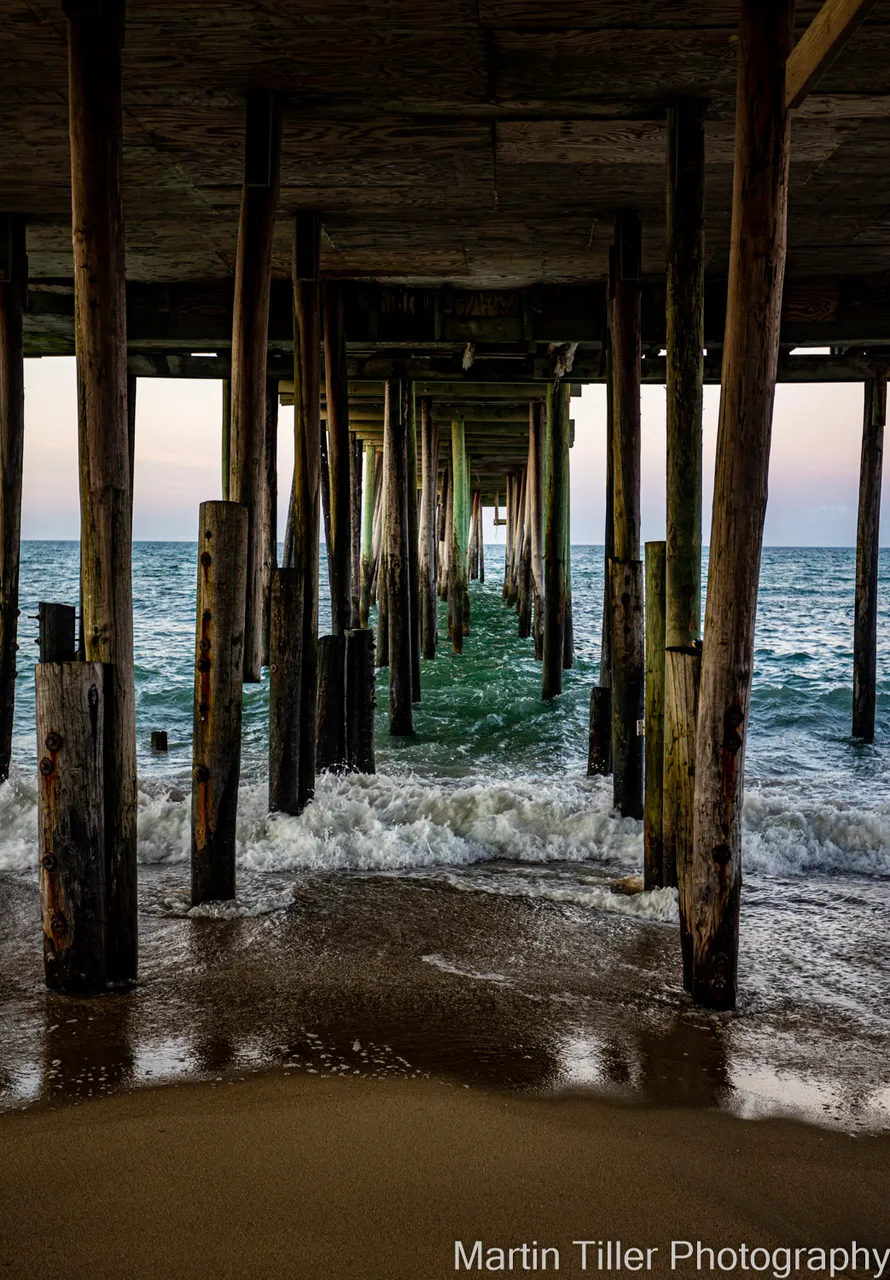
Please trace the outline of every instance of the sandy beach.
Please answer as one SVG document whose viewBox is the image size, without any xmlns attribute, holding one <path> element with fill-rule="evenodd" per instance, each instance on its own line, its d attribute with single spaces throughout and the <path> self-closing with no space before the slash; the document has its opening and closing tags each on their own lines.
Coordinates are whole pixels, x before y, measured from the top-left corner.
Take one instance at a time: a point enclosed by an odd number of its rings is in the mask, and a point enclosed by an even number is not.
<svg viewBox="0 0 890 1280">
<path fill-rule="evenodd" d="M 572 1240 L 621 1240 L 623 1250 L 653 1248 L 651 1275 L 670 1275 L 670 1241 L 688 1240 L 716 1248 L 839 1247 L 890 1248 L 886 1209 L 890 1192 L 890 1136 L 853 1137 L 788 1121 L 742 1121 L 714 1111 L 619 1106 L 584 1097 L 532 1101 L 431 1081 L 327 1080 L 274 1076 L 243 1083 L 168 1086 L 86 1103 L 78 1108 L 0 1116 L 0 1195 L 4 1208 L 0 1261 L 4 1275 L 26 1278 L 55 1273 L 87 1278 L 309 1277 L 320 1280 L 434 1280 L 455 1274 L 455 1243 L 507 1249 L 525 1244 L 558 1249 L 561 1274 L 581 1275 L 581 1250 Z M 694 1260 L 672 1274 L 697 1275 Z"/>
</svg>

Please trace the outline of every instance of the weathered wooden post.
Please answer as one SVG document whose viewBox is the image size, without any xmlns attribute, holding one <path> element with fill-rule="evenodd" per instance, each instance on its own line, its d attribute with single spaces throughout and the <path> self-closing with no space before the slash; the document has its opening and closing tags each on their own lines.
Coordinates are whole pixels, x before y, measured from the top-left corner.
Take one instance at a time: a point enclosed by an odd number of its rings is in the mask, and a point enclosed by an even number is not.
<svg viewBox="0 0 890 1280">
<path fill-rule="evenodd" d="M 222 401 L 221 428 L 222 493 L 222 500 L 229 500 L 229 496 L 231 461 L 231 386 L 229 378 L 221 381 Z"/>
<path fill-rule="evenodd" d="M 350 586 L 352 626 L 356 628 L 361 627 L 360 614 L 362 544 L 362 471 L 364 451 L 363 441 L 356 435 L 350 437 L 350 464 L 349 468 L 351 545 L 350 550 Z"/>
<path fill-rule="evenodd" d="M 669 108 L 667 136 L 667 413 L 666 588 L 665 621 L 666 669 L 665 677 L 662 883 L 679 888 L 685 976 L 689 985 L 687 887 L 681 879 L 692 858 L 695 769 L 695 713 L 700 667 L 701 582 L 702 404 L 704 323 L 704 125 L 702 104 L 685 100 Z"/>
<path fill-rule="evenodd" d="M 356 629 L 346 632 L 346 680 L 347 690 L 346 751 L 348 768 L 353 771 L 369 774 L 375 773 L 374 729 L 375 683 L 374 637 L 369 629 Z"/>
<path fill-rule="evenodd" d="M 302 670 L 303 614 L 305 596 L 302 567 L 291 566 L 277 571 L 273 577 L 270 626 L 269 761 L 269 810 L 295 814 L 302 812 L 300 780 Z"/>
<path fill-rule="evenodd" d="M 318 649 L 317 765 L 319 771 L 340 771 L 345 767 L 347 755 L 346 736 L 347 711 L 346 676 L 346 632 L 336 635 L 326 635 L 319 638 Z"/>
<path fill-rule="evenodd" d="M 877 667 L 877 615 L 880 511 L 884 429 L 886 422 L 886 370 L 876 371 L 872 381 L 865 386 L 858 517 L 854 627 L 853 707 L 852 735 L 868 743 L 874 741 Z"/>
<path fill-rule="evenodd" d="M 541 660 L 543 656 L 544 547 L 543 512 L 544 499 L 543 488 L 543 452 L 545 404 L 543 400 L 530 404 L 528 471 L 529 528 L 533 594 L 533 630 L 536 659 Z"/>
<path fill-rule="evenodd" d="M 331 519 L 331 486 L 328 445 L 328 429 L 326 420 L 320 422 L 320 469 L 319 473 L 320 495 L 325 548 L 325 562 L 329 591 L 329 597 L 333 599 L 334 590 L 333 571 Z"/>
<path fill-rule="evenodd" d="M 104 751 L 106 667 L 97 661 L 40 664 L 36 668 L 36 713 L 39 762 L 38 809 L 38 849 L 46 985 L 53 990 L 71 994 L 92 994 L 104 990 L 107 976 Z"/>
<path fill-rule="evenodd" d="M 518 635 L 522 638 L 527 638 L 531 635 L 532 625 L 533 591 L 531 532 L 531 512 L 530 483 L 533 478 L 527 466 L 524 476 L 522 509 L 523 515 L 523 532 L 518 575 Z"/>
<path fill-rule="evenodd" d="M 244 166 L 235 272 L 231 368 L 230 469 L 228 497 L 243 504 L 248 510 L 247 587 L 244 657 L 244 681 L 257 682 L 261 678 L 263 629 L 263 540 L 264 440 L 267 406 L 267 352 L 272 254 L 279 186 L 282 122 L 280 106 L 274 94 L 267 90 L 249 94 L 246 105 Z"/>
<path fill-rule="evenodd" d="M 137 973 L 136 756 L 131 567 L 132 482 L 130 471 L 126 358 L 125 235 L 122 194 L 121 50 L 125 10 L 121 0 L 107 0 L 100 8 L 69 0 L 64 9 L 68 20 L 68 84 L 77 369 L 81 511 L 81 601 L 85 660 L 114 665 L 104 692 L 106 706 L 104 780 L 105 810 L 107 979 L 114 982 L 134 981 Z"/>
<path fill-rule="evenodd" d="M 663 854 L 663 794 L 665 730 L 664 719 L 665 657 L 665 561 L 666 551 L 664 542 L 646 542 L 645 547 L 645 728 L 644 885 L 646 889 L 660 887 L 664 884 Z"/>
<path fill-rule="evenodd" d="M 453 517 L 453 478 L 451 466 L 446 464 L 443 475 L 440 504 L 439 576 L 438 587 L 439 598 L 444 601 L 448 600 L 449 588 L 448 584 Z M 451 626 L 449 611 L 449 639 Z"/>
<path fill-rule="evenodd" d="M 417 410 L 414 383 L 407 383 L 407 476 L 409 592 L 411 616 L 412 688 L 412 700 L 416 703 L 421 701 L 420 661 L 422 648 L 421 640 L 419 534 L 418 492 L 417 481 Z"/>
<path fill-rule="evenodd" d="M 643 581 L 643 564 L 638 560 L 616 560 L 610 561 L 610 600 L 612 611 L 613 666 L 611 692 L 612 728 L 613 802 L 620 815 L 640 819 L 644 816 L 643 793 L 643 739 L 639 731 L 644 705 Z"/>
<path fill-rule="evenodd" d="M 420 540 L 419 585 L 423 654 L 426 659 L 435 659 L 437 646 L 437 596 L 436 587 L 437 565 L 437 518 L 438 434 L 432 411 L 431 401 L 424 397 L 421 401 L 421 447 L 422 495 Z"/>
<path fill-rule="evenodd" d="M 566 576 L 566 605 L 564 633 L 563 668 L 567 670 L 574 666 L 574 638 L 571 565 L 572 560 L 571 551 L 571 502 L 570 498 L 571 490 L 570 480 L 567 475 L 566 492 Z M 571 455 L 569 451 L 567 459 L 567 471 L 570 475 Z"/>
<path fill-rule="evenodd" d="M 778 357 L 782 292 L 786 250 L 790 119 L 785 100 L 785 68 L 793 36 L 793 0 L 742 0 L 740 7 L 733 213 L 709 576 L 697 728 L 692 902 L 693 952 L 692 996 L 696 1004 L 722 1009 L 733 1008 L 736 999 L 741 868 L 741 833 L 745 741 L 753 667 L 755 614 L 766 501 L 773 400 Z"/>
<path fill-rule="evenodd" d="M 73 661 L 77 658 L 76 621 L 76 611 L 74 606 L 47 602 L 38 602 L 38 623 L 39 663 L 60 663 Z"/>
<path fill-rule="evenodd" d="M 566 591 L 566 562 L 568 503 L 569 404 L 570 388 L 568 383 L 556 382 L 553 392 L 553 410 L 548 434 L 549 458 L 546 470 L 548 483 L 545 513 L 544 570 L 545 574 L 542 696 L 546 701 L 562 693 Z"/>
<path fill-rule="evenodd" d="M 18 603 L 24 428 L 24 366 L 23 311 L 27 286 L 26 230 L 23 219 L 13 215 L 0 215 L 0 781 L 8 777 L 11 759 L 17 665 L 19 607 Z"/>
<path fill-rule="evenodd" d="M 297 660 L 300 671 L 300 691 L 298 781 L 297 811 L 301 811 L 314 795 L 316 765 L 317 642 L 318 638 L 320 462 L 321 452 L 320 387 L 320 298 L 319 289 L 320 221 L 316 213 L 302 212 L 294 216 L 292 269 L 294 314 L 295 457 L 294 472 L 294 564 L 301 568 L 303 590 L 302 633 Z"/>
<path fill-rule="evenodd" d="M 351 605 L 351 518 L 349 472 L 349 438 L 348 376 L 342 288 L 337 282 L 327 281 L 324 288 L 324 336 L 327 426 L 329 447 L 330 501 L 330 541 L 328 547 L 330 564 L 332 633 L 340 636 L 352 626 Z"/>
<path fill-rule="evenodd" d="M 269 663 L 271 593 L 273 576 L 277 568 L 278 480 L 277 469 L 278 419 L 278 378 L 270 378 L 266 384 L 266 416 L 265 421 L 262 508 L 262 559 L 263 624 L 262 662 L 265 667 Z"/>
<path fill-rule="evenodd" d="M 240 777 L 243 657 L 245 638 L 247 556 L 249 515 L 241 503 L 219 501 L 201 503 L 199 519 L 193 745 L 191 856 L 192 904 L 235 898 L 235 857 L 238 792 Z"/>
<path fill-rule="evenodd" d="M 610 562 L 614 557 L 613 468 L 614 402 L 611 363 L 611 347 L 607 334 L 605 354 L 606 398 L 607 403 L 606 426 L 606 500 L 604 540 L 604 568 L 603 609 L 599 685 L 591 691 L 589 734 L 588 776 L 612 774 L 611 724 L 612 718 L 612 626 L 610 592 L 611 573 Z M 603 728 L 608 725 L 608 738 Z"/>
<path fill-rule="evenodd" d="M 637 731 L 642 712 L 643 653 L 642 566 L 640 562 L 640 462 L 641 455 L 640 404 L 641 361 L 640 310 L 642 235 L 639 215 L 631 210 L 616 215 L 610 342 L 614 416 L 612 445 L 613 485 L 614 565 L 610 573 L 610 592 L 621 583 L 620 594 L 609 601 L 612 614 L 611 662 L 612 670 L 613 790 L 616 806 L 624 816 L 643 817 L 643 744 Z"/>
<path fill-rule="evenodd" d="M 505 499 L 505 561 L 504 580 L 502 590 L 502 598 L 509 603 L 512 587 L 514 546 L 515 502 L 515 478 L 511 473 L 506 476 Z"/>
<path fill-rule="evenodd" d="M 590 702 L 588 758 L 587 776 L 608 775 L 611 771 L 611 687 L 599 685 L 592 688 Z"/>
<path fill-rule="evenodd" d="M 383 548 L 388 629 L 390 704 L 390 733 L 404 737 L 413 733 L 412 694 L 412 642 L 408 529 L 407 415 L 402 380 L 390 379 L 386 382 L 384 416 L 384 525 Z"/>
<path fill-rule="evenodd" d="M 359 609 L 359 621 L 361 627 L 368 627 L 371 597 L 371 587 L 374 570 L 373 555 L 373 534 L 375 506 L 378 490 L 376 478 L 377 448 L 372 444 L 366 443 L 364 447 L 365 469 L 363 492 L 361 560 L 361 591 Z"/>
<path fill-rule="evenodd" d="M 452 513 L 448 571 L 449 585 L 449 612 L 453 654 L 462 654 L 464 637 L 469 634 L 470 615 L 468 579 L 469 491 L 469 470 L 466 449 L 465 425 L 462 419 L 454 417 L 451 428 L 452 450 Z"/>
</svg>

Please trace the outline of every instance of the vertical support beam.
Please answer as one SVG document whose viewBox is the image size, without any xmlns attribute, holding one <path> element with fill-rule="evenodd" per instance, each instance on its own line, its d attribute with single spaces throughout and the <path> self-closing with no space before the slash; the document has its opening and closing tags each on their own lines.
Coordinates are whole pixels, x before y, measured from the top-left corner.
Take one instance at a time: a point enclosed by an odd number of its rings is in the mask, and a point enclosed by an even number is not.
<svg viewBox="0 0 890 1280">
<path fill-rule="evenodd" d="M 324 336 L 327 426 L 330 487 L 330 513 L 328 550 L 330 575 L 332 631 L 334 635 L 342 635 L 351 625 L 351 520 L 349 474 L 349 451 L 348 374 L 342 288 L 337 282 L 327 281 L 324 288 Z"/>
<path fill-rule="evenodd" d="M 199 517 L 194 707 L 191 852 L 192 906 L 206 901 L 234 899 L 236 828 L 241 749 L 243 651 L 245 640 L 247 550 L 249 517 L 244 505 L 233 502 L 208 502 L 201 504 Z"/>
<path fill-rule="evenodd" d="M 438 435 L 432 412 L 431 400 L 424 397 L 421 401 L 421 448 L 422 492 L 420 541 L 419 584 L 423 655 L 426 659 L 435 659 L 437 644 L 437 595 L 436 591 L 437 511 Z"/>
<path fill-rule="evenodd" d="M 505 601 L 509 601 L 512 583 L 513 547 L 515 512 L 514 491 L 515 483 L 513 475 L 507 475 L 505 489 L 505 564 L 502 596 Z"/>
<path fill-rule="evenodd" d="M 613 509 L 615 558 L 624 561 L 635 561 L 640 559 L 640 468 L 641 446 L 640 405 L 641 362 L 641 282 L 642 233 L 639 215 L 632 211 L 624 211 L 615 218 L 614 291 L 611 314 L 611 346 L 614 424 L 613 447 Z"/>
<path fill-rule="evenodd" d="M 608 340 L 605 355 L 606 398 L 606 483 L 605 506 L 603 614 L 599 682 L 601 689 L 611 688 L 612 647 L 611 639 L 610 562 L 615 557 L 614 526 L 614 446 L 615 424 L 611 345 Z M 611 748 L 609 748 L 606 772 L 611 772 Z"/>
<path fill-rule="evenodd" d="M 886 371 L 880 369 L 871 382 L 865 385 L 858 516 L 854 625 L 853 702 L 852 736 L 869 743 L 874 742 L 877 663 L 877 618 L 880 512 L 884 432 L 886 422 Z"/>
<path fill-rule="evenodd" d="M 523 527 L 521 548 L 519 560 L 518 587 L 518 612 L 519 616 L 518 635 L 522 638 L 527 638 L 531 635 L 533 594 L 531 540 L 531 518 L 530 483 L 531 479 L 529 467 L 526 466 L 523 479 L 522 521 Z"/>
<path fill-rule="evenodd" d="M 408 503 L 407 440 L 408 426 L 403 382 L 399 379 L 388 379 L 385 385 L 384 432 L 384 524 L 383 545 L 389 654 L 390 732 L 398 737 L 413 734 L 412 691 L 412 641 L 408 536 Z"/>
<path fill-rule="evenodd" d="M 105 838 L 104 833 L 104 690 L 107 686 L 106 670 L 101 663 L 69 662 L 36 666 L 36 710 L 39 763 L 38 812 L 38 843 L 46 986 L 67 994 L 96 994 L 104 989 L 107 975 Z"/>
<path fill-rule="evenodd" d="M 574 635 L 572 597 L 571 552 L 571 485 L 570 481 L 571 455 L 570 450 L 567 455 L 566 506 L 566 597 L 566 607 L 564 633 L 563 669 L 571 669 L 574 664 Z"/>
<path fill-rule="evenodd" d="M 697 1004 L 720 1009 L 733 1008 L 736 1000 L 741 869 L 741 838 L 745 739 L 750 705 L 755 619 L 764 521 L 786 251 L 790 119 L 785 104 L 785 70 L 793 33 L 793 0 L 742 0 L 740 10 L 732 231 L 708 587 L 696 745 L 695 821 L 693 873 L 693 999 Z"/>
<path fill-rule="evenodd" d="M 72 605 L 44 602 L 38 602 L 39 663 L 60 663 L 73 661 L 77 658 L 76 623 L 76 610 Z"/>
<path fill-rule="evenodd" d="M 346 765 L 346 632 L 336 635 L 327 635 L 320 637 L 318 646 L 319 662 L 317 724 L 317 751 L 316 766 L 319 771 L 341 771 Z"/>
<path fill-rule="evenodd" d="M 679 892 L 680 928 L 684 988 L 692 990 L 692 862 L 694 846 L 694 807 L 696 724 L 701 664 L 701 648 L 665 650 L 665 728 L 664 751 L 665 802 L 663 816 L 663 843 L 665 864 L 669 856 L 677 859 L 673 870 Z"/>
<path fill-rule="evenodd" d="M 530 406 L 528 469 L 529 526 L 533 600 L 533 629 L 536 659 L 541 660 L 543 656 L 544 549 L 543 542 L 543 452 L 545 402 L 539 400 Z"/>
<path fill-rule="evenodd" d="M 454 418 L 451 426 L 453 495 L 449 568 L 449 611 L 451 626 L 452 652 L 457 655 L 463 653 L 463 640 L 469 633 L 470 616 L 468 578 L 469 492 L 469 469 L 466 451 L 465 425 L 462 419 Z"/>
<path fill-rule="evenodd" d="M 666 551 L 664 542 L 647 542 L 645 546 L 645 725 L 644 888 L 655 888 L 665 885 L 663 839 L 663 791 L 665 726 L 664 715 L 665 664 L 665 565 Z"/>
<path fill-rule="evenodd" d="M 266 412 L 264 436 L 264 454 L 262 508 L 262 557 L 263 627 L 262 662 L 265 667 L 269 664 L 271 600 L 272 581 L 277 567 L 278 479 L 277 466 L 278 420 L 278 378 L 270 378 L 266 384 Z"/>
<path fill-rule="evenodd" d="M 27 287 L 26 231 L 24 221 L 15 215 L 0 215 L 0 782 L 8 777 L 11 759 L 18 643 L 18 608 L 24 428 L 24 379 L 23 312 Z"/>
<path fill-rule="evenodd" d="M 437 587 L 439 599 L 446 601 L 448 597 L 448 568 L 450 557 L 451 527 L 453 520 L 452 478 L 450 465 L 446 462 L 443 471 L 439 509 L 438 532 L 438 574 Z M 450 635 L 450 616 L 449 618 L 449 637 Z"/>
<path fill-rule="evenodd" d="M 553 388 L 551 424 L 548 434 L 549 456 L 547 467 L 547 494 L 545 515 L 544 570 L 545 579 L 542 693 L 543 700 L 549 700 L 562 692 L 566 595 L 566 560 L 568 505 L 569 404 L 570 388 L 568 383 L 557 382 Z"/>
<path fill-rule="evenodd" d="M 297 815 L 301 810 L 300 779 L 303 613 L 305 592 L 302 567 L 289 566 L 278 570 L 273 577 L 271 601 L 270 635 L 269 752 L 269 809 Z"/>
<path fill-rule="evenodd" d="M 248 510 L 247 586 L 244 657 L 244 681 L 257 683 L 261 677 L 263 625 L 263 592 L 262 588 L 264 435 L 266 418 L 267 353 L 272 251 L 279 186 L 282 123 L 279 103 L 271 92 L 261 91 L 248 96 L 246 114 L 244 177 L 242 188 L 234 287 L 231 388 L 229 499 L 243 504 Z"/>
<path fill-rule="evenodd" d="M 354 435 L 350 437 L 350 462 L 349 473 L 350 495 L 350 570 L 351 626 L 356 629 L 362 625 L 359 618 L 361 583 L 362 535 L 362 471 L 364 446 L 362 440 Z"/>
<path fill-rule="evenodd" d="M 611 691 L 612 727 L 613 802 L 615 808 L 624 817 L 643 818 L 643 741 L 638 726 L 643 713 L 644 691 L 643 602 L 643 562 L 613 559 L 610 563 L 610 597 L 612 612 L 613 665 Z"/>
<path fill-rule="evenodd" d="M 118 983 L 135 980 L 137 972 L 136 766 L 131 565 L 132 483 L 129 462 L 126 350 L 125 249 L 122 186 L 121 48 L 124 24 L 124 3 L 110 0 L 99 9 L 69 0 L 65 7 L 68 18 L 69 118 L 78 400 L 81 519 L 81 604 L 85 660 L 113 665 L 105 692 L 104 764 L 107 934 L 107 978 Z"/>
<path fill-rule="evenodd" d="M 421 639 L 419 536 L 418 490 L 417 483 L 417 410 L 414 384 L 409 382 L 407 390 L 407 477 L 409 589 L 411 617 L 412 687 L 412 700 L 416 703 L 421 702 L 421 678 L 420 673 Z"/>
<path fill-rule="evenodd" d="M 329 597 L 333 600 L 333 572 L 331 518 L 331 485 L 328 440 L 328 428 L 326 420 L 322 419 L 320 423 L 320 490 L 322 521 L 324 533 L 326 570 L 328 579 Z"/>
<path fill-rule="evenodd" d="M 371 631 L 365 628 L 351 630 L 346 633 L 346 744 L 348 769 L 367 774 L 375 774 L 374 728 L 375 684 L 374 638 Z"/>
<path fill-rule="evenodd" d="M 587 776 L 608 775 L 611 771 L 611 687 L 598 685 L 592 688 L 590 701 L 588 759 Z"/>
<path fill-rule="evenodd" d="M 294 564 L 301 569 L 303 591 L 301 644 L 298 659 L 300 670 L 300 734 L 296 812 L 300 812 L 314 795 L 315 779 L 319 565 L 319 523 L 321 436 L 320 403 L 320 300 L 319 289 L 320 221 L 316 213 L 295 214 L 293 230 L 294 380 L 295 463 L 294 468 Z"/>
<path fill-rule="evenodd" d="M 228 378 L 221 381 L 221 450 L 222 472 L 222 499 L 229 501 L 231 462 L 231 384 Z"/>
<path fill-rule="evenodd" d="M 368 626 L 370 608 L 372 579 L 374 572 L 373 549 L 373 535 L 376 499 L 378 491 L 376 480 L 376 468 L 378 452 L 374 444 L 366 443 L 364 447 L 365 470 L 363 492 L 361 559 L 361 590 L 359 606 L 359 624 L 364 628 Z"/>
</svg>

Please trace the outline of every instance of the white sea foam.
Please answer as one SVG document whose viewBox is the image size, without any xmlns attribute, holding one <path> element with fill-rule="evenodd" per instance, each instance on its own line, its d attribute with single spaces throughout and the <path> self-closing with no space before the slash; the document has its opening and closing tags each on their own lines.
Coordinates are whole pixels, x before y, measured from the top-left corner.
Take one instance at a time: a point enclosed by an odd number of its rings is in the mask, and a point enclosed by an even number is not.
<svg viewBox="0 0 890 1280">
<path fill-rule="evenodd" d="M 255 872 L 335 871 L 396 872 L 427 868 L 466 867 L 499 858 L 524 863 L 592 863 L 611 876 L 638 870 L 641 857 L 641 823 L 620 818 L 610 809 L 611 787 L 607 780 L 585 778 L 435 781 L 417 776 L 374 776 L 320 777 L 315 802 L 299 817 L 268 813 L 266 786 L 255 783 L 242 784 L 238 820 L 238 867 Z M 749 790 L 744 809 L 744 865 L 749 871 L 770 876 L 821 874 L 890 875 L 890 805 L 864 807 L 796 792 L 789 783 L 779 787 Z M 149 778 L 140 780 L 138 857 L 142 864 L 178 864 L 188 860 L 190 820 L 187 780 Z M 0 787 L 0 871 L 27 871 L 35 866 L 37 793 L 28 776 L 16 773 Z M 670 919 L 670 907 L 653 899 L 646 909 L 654 918 Z M 589 905 L 603 906 L 599 896 L 617 897 L 606 888 L 591 885 Z M 609 902 L 610 909 L 643 914 L 639 899 L 626 898 L 626 909 Z M 535 894 L 558 894 L 558 884 L 536 885 Z"/>
</svg>

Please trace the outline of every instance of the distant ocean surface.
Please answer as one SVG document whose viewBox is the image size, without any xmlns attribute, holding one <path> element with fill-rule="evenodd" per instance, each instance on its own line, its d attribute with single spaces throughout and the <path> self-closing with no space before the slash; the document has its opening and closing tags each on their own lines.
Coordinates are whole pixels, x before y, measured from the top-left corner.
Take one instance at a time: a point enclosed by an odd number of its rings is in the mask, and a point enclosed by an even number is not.
<svg viewBox="0 0 890 1280">
<path fill-rule="evenodd" d="M 516 614 L 501 601 L 503 547 L 486 547 L 486 582 L 472 584 L 472 633 L 460 659 L 442 642 L 437 660 L 423 664 L 423 693 L 412 741 L 389 738 L 387 672 L 378 680 L 377 777 L 320 778 L 316 802 L 298 819 L 266 813 L 267 682 L 245 688 L 238 903 L 201 909 L 199 914 L 252 917 L 274 913 L 292 900 L 293 879 L 336 870 L 444 882 L 451 888 L 560 903 L 614 920 L 614 912 L 672 926 L 677 918 L 676 896 L 670 889 L 628 897 L 610 892 L 613 880 L 642 869 L 642 825 L 611 813 L 611 781 L 585 778 L 590 686 L 598 679 L 603 569 L 602 548 L 574 546 L 572 568 L 576 662 L 560 698 L 545 706 L 531 642 L 516 637 Z M 890 1034 L 890 948 L 886 944 L 890 886 L 890 552 L 881 552 L 876 744 L 869 747 L 850 739 L 855 552 L 851 549 L 774 548 L 764 551 L 757 624 L 754 691 L 747 754 L 744 822 L 743 1001 L 748 1011 L 819 1007 L 877 1048 Z M 189 915 L 187 896 L 196 548 L 190 543 L 137 543 L 134 549 L 135 640 L 140 811 L 139 818 L 140 910 L 155 917 Z M 0 791 L 0 873 L 35 878 L 36 802 L 33 666 L 37 600 L 77 602 L 78 546 L 68 542 L 26 542 L 22 556 L 20 673 L 17 688 L 14 776 Z M 168 731 L 169 755 L 152 754 L 149 736 L 154 728 Z M 324 558 L 321 631 L 329 626 Z M 880 1105 L 890 1117 L 890 1090 Z"/>
</svg>

